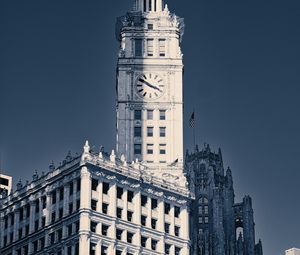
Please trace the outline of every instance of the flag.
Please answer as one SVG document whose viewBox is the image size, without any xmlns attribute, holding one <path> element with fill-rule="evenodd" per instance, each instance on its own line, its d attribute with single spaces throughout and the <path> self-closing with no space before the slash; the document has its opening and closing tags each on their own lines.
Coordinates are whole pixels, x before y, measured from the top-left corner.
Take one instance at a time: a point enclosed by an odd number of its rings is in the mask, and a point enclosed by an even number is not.
<svg viewBox="0 0 300 255">
<path fill-rule="evenodd" d="M 190 118 L 189 123 L 190 127 L 193 128 L 195 127 L 195 112 L 193 112 Z"/>
<path fill-rule="evenodd" d="M 169 165 L 169 166 L 173 167 L 171 166 L 176 166 L 177 165 L 179 161 L 177 157 L 177 159 Z"/>
</svg>

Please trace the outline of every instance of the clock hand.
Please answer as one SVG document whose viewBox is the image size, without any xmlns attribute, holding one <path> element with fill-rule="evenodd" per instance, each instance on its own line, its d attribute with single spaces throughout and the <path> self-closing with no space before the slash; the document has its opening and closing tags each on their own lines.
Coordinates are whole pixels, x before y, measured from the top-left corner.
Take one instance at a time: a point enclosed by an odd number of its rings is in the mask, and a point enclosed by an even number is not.
<svg viewBox="0 0 300 255">
<path fill-rule="evenodd" d="M 142 82 L 148 86 L 161 92 L 163 91 L 157 87 L 142 79 L 141 80 Z"/>
</svg>

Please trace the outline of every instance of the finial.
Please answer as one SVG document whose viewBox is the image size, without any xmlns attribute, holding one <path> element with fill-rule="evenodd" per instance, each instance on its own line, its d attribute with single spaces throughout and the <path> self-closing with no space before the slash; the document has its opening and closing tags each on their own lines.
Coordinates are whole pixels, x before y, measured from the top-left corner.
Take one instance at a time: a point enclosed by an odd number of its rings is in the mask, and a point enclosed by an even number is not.
<svg viewBox="0 0 300 255">
<path fill-rule="evenodd" d="M 71 160 L 72 162 L 73 157 L 72 159 L 71 151 L 69 150 L 67 155 L 66 157 L 66 161 L 68 164 Z"/>
<path fill-rule="evenodd" d="M 103 158 L 103 154 L 101 150 L 99 153 L 99 157 L 98 157 L 101 161 Z"/>
<path fill-rule="evenodd" d="M 39 177 L 37 170 L 36 170 L 32 177 L 33 177 L 33 181 L 37 181 Z"/>
<path fill-rule="evenodd" d="M 49 171 L 51 171 L 51 172 L 55 170 L 55 166 L 53 161 L 52 161 L 49 166 Z"/>
<path fill-rule="evenodd" d="M 90 152 L 90 148 L 88 140 L 86 140 L 85 144 L 83 148 L 84 148 L 84 153 L 89 153 Z"/>
<path fill-rule="evenodd" d="M 115 156 L 115 152 L 113 149 L 110 156 L 110 161 L 114 163 L 115 163 L 116 155 Z"/>
<path fill-rule="evenodd" d="M 125 154 L 122 154 L 120 159 L 121 159 L 122 162 L 125 162 L 126 160 L 126 159 L 124 155 Z"/>
</svg>

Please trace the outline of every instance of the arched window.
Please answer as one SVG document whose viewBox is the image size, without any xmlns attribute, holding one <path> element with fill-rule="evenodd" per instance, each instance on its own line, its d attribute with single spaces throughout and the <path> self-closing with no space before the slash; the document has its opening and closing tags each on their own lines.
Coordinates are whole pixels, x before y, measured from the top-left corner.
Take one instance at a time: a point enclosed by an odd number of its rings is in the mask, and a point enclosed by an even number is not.
<svg viewBox="0 0 300 255">
<path fill-rule="evenodd" d="M 198 223 L 201 224 L 208 224 L 209 220 L 209 203 L 207 198 L 203 196 L 204 197 L 200 197 L 198 201 Z"/>
</svg>

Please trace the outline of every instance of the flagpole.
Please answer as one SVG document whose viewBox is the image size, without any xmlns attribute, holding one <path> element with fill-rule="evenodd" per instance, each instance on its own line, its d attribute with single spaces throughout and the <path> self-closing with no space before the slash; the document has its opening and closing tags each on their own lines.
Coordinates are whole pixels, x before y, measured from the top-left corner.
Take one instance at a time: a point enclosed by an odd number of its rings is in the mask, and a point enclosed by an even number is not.
<svg viewBox="0 0 300 255">
<path fill-rule="evenodd" d="M 196 122 L 195 113 L 195 109 L 193 108 L 194 117 L 194 121 L 193 134 L 194 149 L 194 152 L 196 152 L 196 136 L 195 132 L 196 126 Z"/>
</svg>

